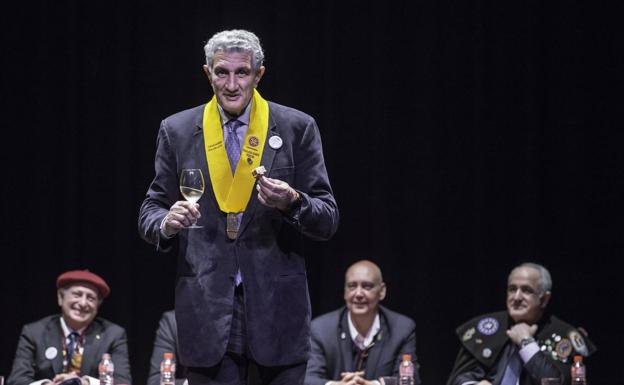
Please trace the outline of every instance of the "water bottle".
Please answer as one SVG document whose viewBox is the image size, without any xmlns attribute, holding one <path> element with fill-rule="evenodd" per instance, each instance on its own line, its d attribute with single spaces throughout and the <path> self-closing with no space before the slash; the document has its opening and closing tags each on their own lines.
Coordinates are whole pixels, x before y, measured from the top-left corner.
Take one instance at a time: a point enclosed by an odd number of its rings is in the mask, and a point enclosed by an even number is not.
<svg viewBox="0 0 624 385">
<path fill-rule="evenodd" d="M 414 385 L 414 366 L 412 362 L 412 358 L 410 354 L 404 354 L 402 357 L 402 361 L 399 368 L 399 385 Z"/>
<path fill-rule="evenodd" d="M 571 379 L 572 385 L 586 385 L 586 368 L 582 360 L 583 357 L 579 355 L 575 355 L 573 364 L 571 368 Z"/>
<path fill-rule="evenodd" d="M 176 371 L 175 363 L 173 360 L 173 353 L 167 352 L 163 354 L 163 359 L 160 366 L 160 385 L 175 385 L 175 369 Z"/>
<path fill-rule="evenodd" d="M 100 385 L 114 385 L 114 364 L 111 358 L 111 355 L 107 353 L 102 354 L 102 359 L 99 364 L 99 377 Z"/>
</svg>

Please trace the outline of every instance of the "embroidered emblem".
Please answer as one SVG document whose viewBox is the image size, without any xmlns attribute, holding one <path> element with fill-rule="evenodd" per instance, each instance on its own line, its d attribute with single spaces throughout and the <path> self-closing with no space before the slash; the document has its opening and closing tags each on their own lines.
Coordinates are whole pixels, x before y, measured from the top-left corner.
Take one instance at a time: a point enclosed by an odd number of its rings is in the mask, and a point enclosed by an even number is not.
<svg viewBox="0 0 624 385">
<path fill-rule="evenodd" d="M 586 344 L 583 338 L 580 333 L 575 330 L 573 330 L 568 335 L 570 339 L 572 345 L 577 352 L 584 356 L 588 356 L 588 349 Z"/>
<path fill-rule="evenodd" d="M 568 358 L 572 352 L 573 348 L 571 342 L 567 338 L 563 338 L 556 344 L 555 349 L 558 355 L 562 361 Z"/>
<path fill-rule="evenodd" d="M 498 331 L 499 327 L 499 323 L 495 318 L 489 317 L 487 317 L 481 320 L 480 320 L 477 326 L 478 331 L 483 334 L 486 335 L 492 335 L 496 333 Z"/>
<path fill-rule="evenodd" d="M 252 147 L 257 147 L 259 144 L 259 138 L 255 136 L 251 135 L 250 135 L 248 140 L 248 144 Z"/>
<path fill-rule="evenodd" d="M 475 332 L 475 328 L 473 327 L 469 329 L 463 334 L 462 340 L 465 341 L 463 342 L 470 340 L 473 336 Z"/>
</svg>

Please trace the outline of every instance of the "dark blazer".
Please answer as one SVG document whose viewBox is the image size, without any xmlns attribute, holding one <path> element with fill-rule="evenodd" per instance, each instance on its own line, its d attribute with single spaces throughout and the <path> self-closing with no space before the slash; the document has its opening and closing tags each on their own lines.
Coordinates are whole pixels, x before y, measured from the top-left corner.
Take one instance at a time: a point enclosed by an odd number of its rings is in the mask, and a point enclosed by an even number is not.
<svg viewBox="0 0 624 385">
<path fill-rule="evenodd" d="M 312 321 L 311 328 L 311 341 L 312 349 L 306 372 L 305 385 L 323 385 L 328 381 L 335 381 L 340 380 L 342 372 L 353 372 L 352 345 L 347 317 L 347 309 L 344 307 L 335 311 L 319 316 Z M 376 337 L 375 344 L 371 349 L 367 359 L 365 379 L 372 380 L 388 376 L 397 376 L 402 354 L 411 354 L 415 369 L 415 384 L 420 384 L 420 380 L 416 355 L 416 343 L 415 324 L 413 320 L 405 316 L 380 306 L 380 330 Z"/>
<path fill-rule="evenodd" d="M 186 368 L 183 366 L 178 358 L 177 335 L 177 330 L 174 311 L 168 311 L 163 313 L 159 323 L 155 338 L 152 356 L 150 362 L 150 369 L 147 381 L 147 385 L 160 385 L 160 365 L 163 359 L 163 354 L 167 352 L 173 353 L 176 364 L 176 385 L 182 385 L 186 379 Z"/>
<path fill-rule="evenodd" d="M 506 312 L 502 311 L 479 316 L 465 323 L 456 330 L 462 344 L 447 385 L 460 385 L 466 382 L 477 382 L 484 379 L 495 385 L 500 385 L 507 365 L 508 355 L 511 343 L 505 332 L 513 325 Z M 573 356 L 577 354 L 587 356 L 593 353 L 597 349 L 586 336 L 577 329 L 552 315 L 544 315 L 538 325 L 538 329 L 535 338 L 541 350 L 532 357 L 523 367 L 519 381 L 519 385 L 541 385 L 541 378 L 556 377 L 561 379 L 561 385 L 570 385 L 570 372 Z M 571 343 L 574 338 L 575 344 Z"/>
<path fill-rule="evenodd" d="M 163 120 L 159 131 L 155 165 L 155 175 L 140 210 L 139 231 L 142 237 L 162 251 L 177 250 L 178 264 L 175 305 L 181 361 L 190 367 L 210 367 L 218 363 L 225 354 L 232 317 L 236 271 L 239 267 L 243 281 L 248 346 L 255 361 L 264 366 L 275 366 L 306 362 L 309 350 L 309 332 L 310 306 L 303 252 L 304 237 L 320 240 L 329 239 L 338 227 L 338 212 L 325 168 L 319 131 L 313 118 L 299 111 L 269 102 L 269 128 L 261 163 L 268 171 L 267 176 L 285 181 L 299 192 L 302 198 L 301 205 L 287 215 L 259 203 L 254 191 L 242 219 L 238 237 L 234 242 L 226 237 L 226 215 L 219 210 L 208 175 L 202 128 L 203 105 L 173 115 Z M 203 229 L 183 230 L 170 240 L 162 240 L 159 227 L 169 208 L 178 200 L 182 200 L 178 185 L 180 171 L 185 168 L 200 168 L 206 178 L 206 189 L 199 202 Z M 279 136 L 284 144 L 275 150 L 268 145 L 271 136 Z"/>
<path fill-rule="evenodd" d="M 56 374 L 62 373 L 63 367 L 63 335 L 60 320 L 60 315 L 52 315 L 24 326 L 21 333 L 12 370 L 7 380 L 7 385 L 27 385 L 32 382 L 43 379 L 53 379 Z M 126 335 L 125 330 L 119 326 L 101 318 L 96 318 L 87 328 L 85 333 L 84 350 L 81 367 L 81 375 L 87 375 L 98 379 L 98 365 L 103 353 L 110 353 L 115 367 L 114 376 L 116 384 L 131 384 L 131 378 Z M 49 354 L 55 350 L 56 353 L 52 359 L 46 358 L 46 350 Z"/>
</svg>

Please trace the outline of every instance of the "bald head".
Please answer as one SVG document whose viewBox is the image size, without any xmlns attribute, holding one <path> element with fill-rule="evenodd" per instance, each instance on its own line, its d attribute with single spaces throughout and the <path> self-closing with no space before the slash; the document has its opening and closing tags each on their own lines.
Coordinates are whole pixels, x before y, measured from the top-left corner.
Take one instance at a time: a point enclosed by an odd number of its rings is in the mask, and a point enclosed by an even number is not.
<svg viewBox="0 0 624 385">
<path fill-rule="evenodd" d="M 350 312 L 352 317 L 369 317 L 373 316 L 377 313 L 379 302 L 385 298 L 386 288 L 383 282 L 381 271 L 377 265 L 370 261 L 366 260 L 362 260 L 355 263 L 349 267 L 345 275 L 345 280 L 344 297 L 346 305 Z"/>
<path fill-rule="evenodd" d="M 347 277 L 352 274 L 356 271 L 366 272 L 373 281 L 377 283 L 382 283 L 383 281 L 382 274 L 380 268 L 374 263 L 368 260 L 361 260 L 356 262 L 349 267 L 346 272 L 345 277 L 345 282 L 347 282 Z"/>
</svg>

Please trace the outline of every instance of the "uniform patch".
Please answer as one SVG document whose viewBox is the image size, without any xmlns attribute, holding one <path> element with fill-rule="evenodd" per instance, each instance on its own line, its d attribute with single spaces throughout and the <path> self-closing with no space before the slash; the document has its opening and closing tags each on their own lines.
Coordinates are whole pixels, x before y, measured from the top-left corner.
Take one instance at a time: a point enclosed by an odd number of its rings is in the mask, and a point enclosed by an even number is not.
<svg viewBox="0 0 624 385">
<path fill-rule="evenodd" d="M 478 322 L 477 328 L 479 332 L 485 335 L 492 335 L 496 333 L 498 331 L 499 327 L 499 321 L 494 318 L 490 317 L 486 317 Z"/>
<path fill-rule="evenodd" d="M 577 352 L 584 356 L 588 356 L 588 349 L 586 344 L 583 338 L 580 333 L 575 330 L 573 330 L 568 335 L 572 345 Z"/>
<path fill-rule="evenodd" d="M 469 329 L 463 334 L 462 340 L 465 341 L 463 342 L 470 340 L 473 336 L 475 332 L 475 328 L 473 327 Z"/>
<path fill-rule="evenodd" d="M 570 355 L 572 353 L 573 349 L 572 345 L 569 339 L 565 338 L 563 338 L 556 344 L 555 349 L 558 355 L 562 360 L 566 360 Z"/>
</svg>

